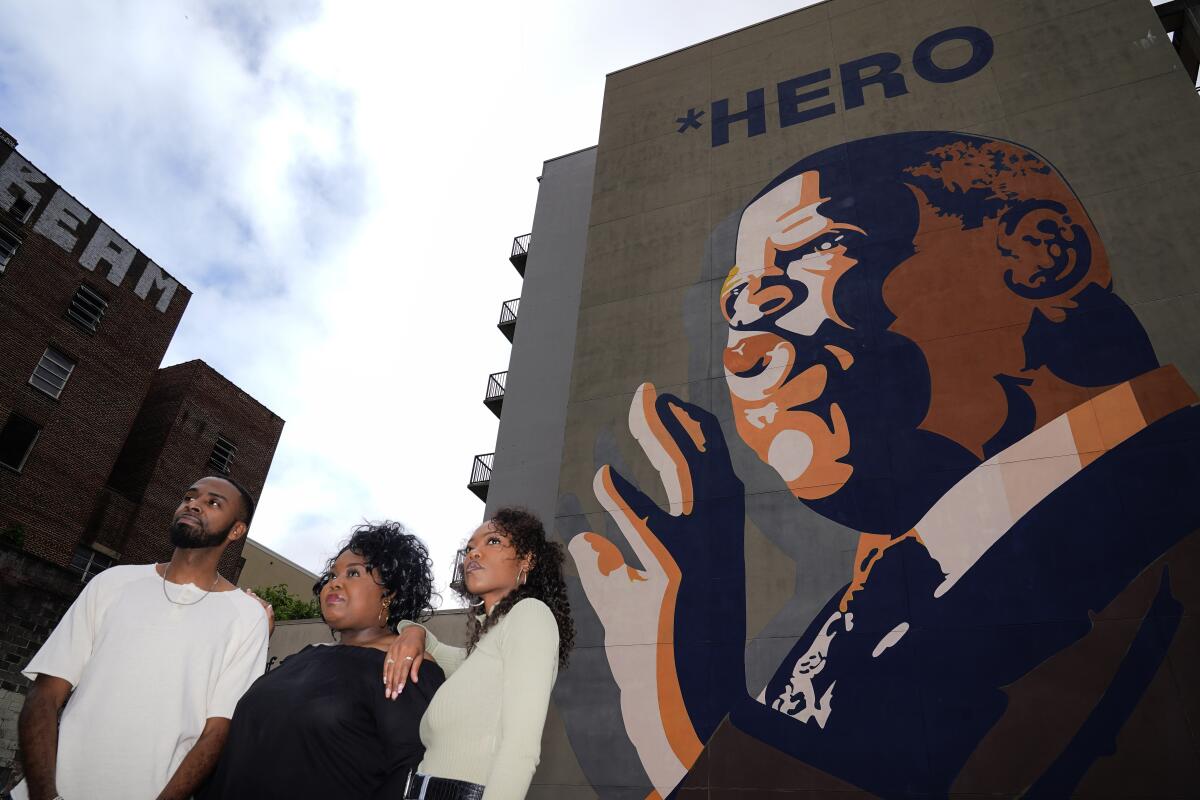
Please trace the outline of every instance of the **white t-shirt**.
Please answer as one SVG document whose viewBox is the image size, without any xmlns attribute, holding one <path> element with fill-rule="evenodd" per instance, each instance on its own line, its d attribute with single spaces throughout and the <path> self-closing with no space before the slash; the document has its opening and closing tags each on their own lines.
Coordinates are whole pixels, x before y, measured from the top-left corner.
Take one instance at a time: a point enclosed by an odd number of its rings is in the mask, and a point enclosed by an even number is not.
<svg viewBox="0 0 1200 800">
<path fill-rule="evenodd" d="M 163 580 L 152 565 L 116 566 L 93 577 L 23 673 L 32 680 L 40 673 L 63 678 L 75 687 L 60 720 L 57 765 L 57 789 L 66 800 L 141 800 L 154 798 L 163 789 L 201 733 L 209 717 L 231 718 L 238 699 L 264 670 L 269 639 L 266 616 L 260 604 L 240 591 L 215 592 L 191 606 L 176 605 L 164 596 Z M 173 600 L 190 604 L 205 593 L 192 584 L 169 584 L 165 586 Z M 12 792 L 15 800 L 27 800 L 24 782 Z"/>
</svg>

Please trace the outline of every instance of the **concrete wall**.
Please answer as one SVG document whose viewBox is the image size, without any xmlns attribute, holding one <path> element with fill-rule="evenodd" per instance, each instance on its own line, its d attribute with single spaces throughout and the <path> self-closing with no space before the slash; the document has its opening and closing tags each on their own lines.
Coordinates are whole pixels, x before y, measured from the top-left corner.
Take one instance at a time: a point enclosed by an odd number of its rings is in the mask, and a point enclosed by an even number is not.
<svg viewBox="0 0 1200 800">
<path fill-rule="evenodd" d="M 268 670 L 278 666 L 284 659 L 311 644 L 335 642 L 335 637 L 322 619 L 296 620 L 278 622 L 270 640 L 268 654 Z M 465 645 L 466 635 L 465 609 L 448 609 L 434 612 L 432 618 L 424 624 L 444 643 L 460 646 Z"/>
<path fill-rule="evenodd" d="M 559 486 L 558 532 L 573 554 L 572 603 L 578 633 L 571 666 L 560 675 L 533 797 L 1010 796 L 1187 796 L 1200 782 L 1200 625 L 1199 493 L 1200 281 L 1200 100 L 1146 0 L 1023 1 L 833 0 L 609 75 L 601 122 Z"/>
<path fill-rule="evenodd" d="M 312 587 L 318 579 L 317 575 L 303 568 L 271 550 L 253 539 L 248 538 L 242 550 L 243 565 L 238 580 L 238 586 L 245 588 L 266 587 L 282 584 L 287 586 L 289 593 L 303 600 L 309 599 L 312 595 Z"/>
<path fill-rule="evenodd" d="M 591 148 L 547 161 L 543 168 L 510 363 L 485 518 L 498 508 L 508 505 L 524 505 L 548 523 L 555 515 L 558 474 L 561 457 L 585 247 L 596 150 Z"/>
</svg>

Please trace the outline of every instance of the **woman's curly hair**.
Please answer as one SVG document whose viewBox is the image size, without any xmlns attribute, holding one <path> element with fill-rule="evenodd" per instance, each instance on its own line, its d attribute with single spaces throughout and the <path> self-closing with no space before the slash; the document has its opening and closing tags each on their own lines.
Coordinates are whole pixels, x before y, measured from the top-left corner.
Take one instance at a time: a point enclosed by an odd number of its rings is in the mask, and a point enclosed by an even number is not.
<svg viewBox="0 0 1200 800">
<path fill-rule="evenodd" d="M 559 664 L 563 669 L 567 666 L 575 635 L 563 573 L 564 550 L 561 544 L 547 539 L 543 524 L 537 517 L 523 508 L 507 507 L 498 510 L 489 521 L 510 538 L 518 559 L 533 555 L 532 565 L 526 576 L 525 582 L 501 599 L 481 623 L 475 614 L 468 613 L 468 637 L 467 652 L 471 653 L 485 633 L 496 625 L 515 604 L 524 598 L 536 598 L 548 606 L 556 620 L 559 632 Z M 464 584 L 456 583 L 458 593 L 468 600 L 475 599 L 466 590 Z"/>
<path fill-rule="evenodd" d="M 318 595 L 325 584 L 338 557 L 349 550 L 362 557 L 368 570 L 378 570 L 381 578 L 380 584 L 391 596 L 388 611 L 387 626 L 392 629 L 399 620 L 422 621 L 432 616 L 433 582 L 432 561 L 423 542 L 397 522 L 384 521 L 376 523 L 367 523 L 354 527 L 351 536 L 328 562 L 321 578 L 313 587 L 314 595 Z"/>
</svg>

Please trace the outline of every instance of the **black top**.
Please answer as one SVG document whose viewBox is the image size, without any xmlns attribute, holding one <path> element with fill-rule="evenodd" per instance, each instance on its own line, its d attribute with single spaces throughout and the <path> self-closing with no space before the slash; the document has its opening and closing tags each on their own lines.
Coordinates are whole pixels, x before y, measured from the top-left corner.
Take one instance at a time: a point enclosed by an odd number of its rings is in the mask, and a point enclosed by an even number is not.
<svg viewBox="0 0 1200 800">
<path fill-rule="evenodd" d="M 286 659 L 279 667 L 259 678 L 237 703 L 226 744 L 213 775 L 199 797 L 208 800 L 220 798 L 285 798 L 326 797 L 349 798 L 401 798 L 408 770 L 415 769 L 424 754 L 419 735 L 419 722 L 434 692 L 445 680 L 442 669 L 426 660 L 421 664 L 418 683 L 408 682 L 397 700 L 385 699 L 382 676 L 385 652 L 369 647 L 311 645 Z"/>
</svg>

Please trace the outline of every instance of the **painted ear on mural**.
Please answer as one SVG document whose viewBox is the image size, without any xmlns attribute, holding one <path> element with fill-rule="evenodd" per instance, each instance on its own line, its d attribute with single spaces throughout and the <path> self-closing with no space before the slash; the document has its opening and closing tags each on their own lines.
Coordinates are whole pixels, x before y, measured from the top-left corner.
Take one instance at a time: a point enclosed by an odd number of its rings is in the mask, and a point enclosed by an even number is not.
<svg viewBox="0 0 1200 800">
<path fill-rule="evenodd" d="M 1027 200 L 1016 205 L 1001 217 L 996 246 L 1009 265 L 1003 277 L 1010 291 L 1022 298 L 1033 301 L 1058 300 L 1080 286 L 1092 268 L 1092 246 L 1086 230 L 1074 219 L 1065 205 L 1053 200 Z M 1051 306 L 1050 315 L 1059 317 Z M 1082 209 L 1075 216 L 1082 217 Z"/>
<path fill-rule="evenodd" d="M 629 429 L 658 473 L 668 502 L 664 510 L 607 464 L 597 472 L 593 487 L 598 500 L 625 538 L 642 568 L 630 566 L 613 543 L 597 533 L 578 534 L 569 544 L 585 592 L 605 628 L 606 653 L 620 692 L 625 727 L 654 786 L 664 796 L 681 781 L 739 692 L 744 694 L 744 635 L 745 603 L 743 551 L 744 497 L 715 416 L 645 383 L 634 395 L 629 414 Z M 714 669 L 714 661 L 728 666 Z"/>
</svg>

